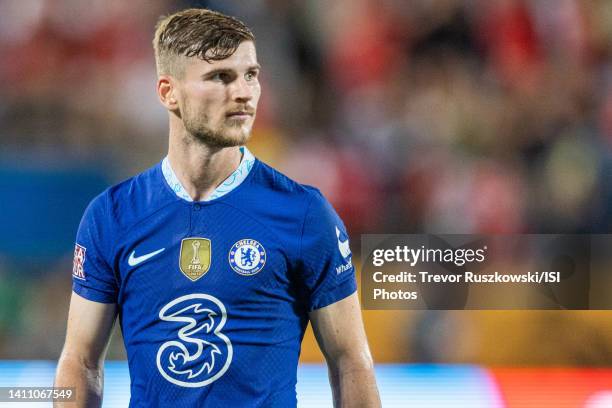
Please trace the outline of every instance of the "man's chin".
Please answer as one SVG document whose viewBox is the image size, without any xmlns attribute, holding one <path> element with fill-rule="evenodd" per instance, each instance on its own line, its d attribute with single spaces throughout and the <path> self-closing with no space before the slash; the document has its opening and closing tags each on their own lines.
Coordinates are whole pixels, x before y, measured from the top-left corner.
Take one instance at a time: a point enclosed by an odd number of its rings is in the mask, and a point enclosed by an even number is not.
<svg viewBox="0 0 612 408">
<path fill-rule="evenodd" d="M 234 134 L 228 134 L 224 135 L 220 138 L 220 143 L 225 147 L 241 146 L 247 143 L 250 137 L 250 133 L 242 132 L 238 132 Z"/>
<path fill-rule="evenodd" d="M 212 147 L 222 148 L 240 146 L 245 145 L 250 137 L 250 133 L 238 133 L 232 134 L 212 134 L 208 133 L 204 134 L 200 133 L 192 133 L 192 134 L 196 140 Z"/>
</svg>

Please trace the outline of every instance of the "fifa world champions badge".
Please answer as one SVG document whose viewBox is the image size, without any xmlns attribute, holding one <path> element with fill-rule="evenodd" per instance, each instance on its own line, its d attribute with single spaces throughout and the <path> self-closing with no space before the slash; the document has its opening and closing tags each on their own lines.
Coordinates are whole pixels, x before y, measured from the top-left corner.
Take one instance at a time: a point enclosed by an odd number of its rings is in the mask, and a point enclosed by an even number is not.
<svg viewBox="0 0 612 408">
<path fill-rule="evenodd" d="M 212 244 L 210 239 L 197 237 L 190 237 L 182 240 L 179 258 L 179 268 L 184 275 L 193 281 L 195 281 L 203 276 L 209 271 L 211 263 Z"/>
<path fill-rule="evenodd" d="M 86 248 L 76 243 L 75 247 L 73 261 L 73 270 L 72 275 L 76 278 L 84 280 L 85 279 L 84 268 L 85 256 L 86 252 Z"/>
<path fill-rule="evenodd" d="M 229 253 L 229 261 L 230 265 L 235 272 L 241 275 L 247 276 L 251 276 L 256 274 L 263 269 L 266 261 L 266 253 L 264 248 L 258 241 L 251 239 L 242 239 L 233 245 Z"/>
</svg>

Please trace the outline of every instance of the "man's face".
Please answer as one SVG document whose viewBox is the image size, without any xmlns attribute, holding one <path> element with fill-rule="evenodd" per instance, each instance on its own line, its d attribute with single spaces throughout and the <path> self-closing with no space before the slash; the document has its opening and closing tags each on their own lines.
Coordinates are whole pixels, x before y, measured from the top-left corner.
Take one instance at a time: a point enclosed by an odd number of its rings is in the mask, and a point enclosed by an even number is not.
<svg viewBox="0 0 612 408">
<path fill-rule="evenodd" d="M 178 79 L 179 97 L 178 97 L 180 113 L 185 127 L 188 132 L 201 141 L 215 147 L 226 147 L 242 145 L 248 140 L 254 121 L 261 90 L 258 79 L 259 71 L 254 43 L 249 40 L 241 43 L 233 55 L 223 60 L 209 62 L 196 58 L 187 58 L 183 77 Z"/>
</svg>

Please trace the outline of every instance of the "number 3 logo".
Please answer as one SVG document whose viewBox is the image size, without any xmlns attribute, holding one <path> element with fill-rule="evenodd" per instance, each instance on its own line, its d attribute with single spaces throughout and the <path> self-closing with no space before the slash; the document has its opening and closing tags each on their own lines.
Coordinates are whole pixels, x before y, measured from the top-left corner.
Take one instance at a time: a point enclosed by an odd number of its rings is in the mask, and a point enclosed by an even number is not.
<svg viewBox="0 0 612 408">
<path fill-rule="evenodd" d="M 168 382 L 184 387 L 203 387 L 219 379 L 227 370 L 230 366 L 233 354 L 233 349 L 230 339 L 221 332 L 226 322 L 227 316 L 226 308 L 221 301 L 211 295 L 203 294 L 190 294 L 178 298 L 170 302 L 161 309 L 159 314 L 160 319 L 177 327 L 177 338 L 167 341 L 160 346 L 157 355 L 157 366 L 160 373 Z"/>
</svg>

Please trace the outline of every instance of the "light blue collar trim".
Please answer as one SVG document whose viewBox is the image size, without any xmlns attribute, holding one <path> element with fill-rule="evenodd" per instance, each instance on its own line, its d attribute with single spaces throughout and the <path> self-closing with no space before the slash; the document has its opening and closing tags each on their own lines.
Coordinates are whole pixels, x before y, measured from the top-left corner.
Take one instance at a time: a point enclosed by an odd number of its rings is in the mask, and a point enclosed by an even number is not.
<svg viewBox="0 0 612 408">
<path fill-rule="evenodd" d="M 246 178 L 252 169 L 255 162 L 255 156 L 244 146 L 239 148 L 243 154 L 241 161 L 237 169 L 222 183 L 214 190 L 212 194 L 202 201 L 208 201 L 219 198 L 223 196 L 238 187 Z M 167 157 L 162 160 L 162 173 L 167 183 L 179 198 L 191 202 L 193 201 L 180 182 L 172 168 Z"/>
</svg>

